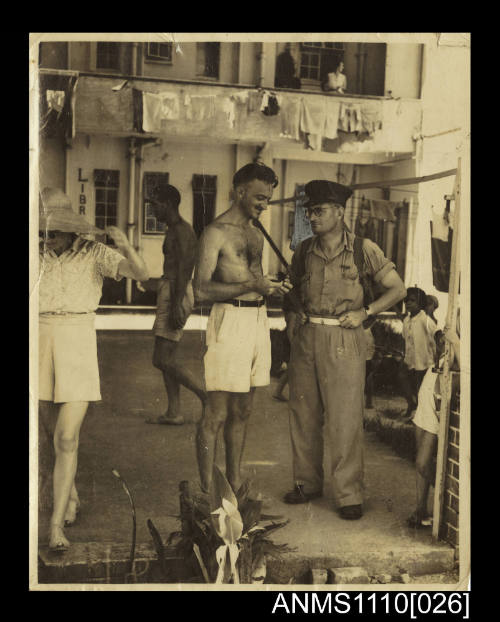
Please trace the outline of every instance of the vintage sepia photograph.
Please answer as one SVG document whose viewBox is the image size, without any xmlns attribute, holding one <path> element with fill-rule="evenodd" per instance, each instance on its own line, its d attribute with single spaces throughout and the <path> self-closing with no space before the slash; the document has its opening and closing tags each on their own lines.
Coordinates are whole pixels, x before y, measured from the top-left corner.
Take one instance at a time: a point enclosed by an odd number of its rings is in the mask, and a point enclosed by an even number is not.
<svg viewBox="0 0 500 622">
<path fill-rule="evenodd" d="M 466 591 L 470 570 L 470 33 L 29 33 L 30 140 L 30 380 L 30 590 L 148 591 L 305 590 Z"/>
</svg>

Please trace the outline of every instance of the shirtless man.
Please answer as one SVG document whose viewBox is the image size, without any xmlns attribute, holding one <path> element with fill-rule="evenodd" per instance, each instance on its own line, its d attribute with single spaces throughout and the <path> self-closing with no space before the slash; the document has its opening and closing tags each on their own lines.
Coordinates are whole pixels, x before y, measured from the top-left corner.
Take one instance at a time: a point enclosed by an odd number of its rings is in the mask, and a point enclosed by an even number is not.
<svg viewBox="0 0 500 622">
<path fill-rule="evenodd" d="M 206 336 L 207 351 L 204 358 L 206 388 L 208 393 L 208 405 L 199 424 L 197 438 L 197 454 L 202 490 L 207 493 L 210 487 L 218 432 L 223 426 L 226 451 L 226 476 L 235 492 L 241 485 L 240 467 L 248 418 L 251 412 L 255 387 L 269 385 L 270 379 L 271 355 L 269 325 L 264 297 L 276 292 L 286 294 L 291 288 L 290 281 L 274 282 L 263 276 L 262 262 L 263 234 L 251 224 L 266 208 L 278 181 L 273 170 L 261 164 L 251 162 L 237 171 L 233 178 L 234 200 L 232 207 L 214 220 L 204 231 L 200 240 L 199 255 L 195 271 L 194 290 L 197 302 L 214 302 L 208 321 Z"/>
<path fill-rule="evenodd" d="M 194 300 L 191 280 L 196 257 L 197 239 L 193 229 L 179 214 L 180 194 L 174 186 L 168 185 L 160 189 L 153 200 L 164 213 L 168 228 L 163 245 L 164 262 L 163 267 L 163 275 L 158 285 L 156 318 L 153 328 L 155 339 L 153 365 L 162 372 L 168 399 L 168 411 L 155 419 L 148 419 L 147 423 L 178 425 L 184 424 L 184 417 L 180 411 L 180 385 L 184 386 L 196 394 L 204 406 L 206 399 L 206 392 L 192 373 L 186 368 L 178 366 L 174 356 L 183 333 L 183 328 L 192 310 Z"/>
</svg>

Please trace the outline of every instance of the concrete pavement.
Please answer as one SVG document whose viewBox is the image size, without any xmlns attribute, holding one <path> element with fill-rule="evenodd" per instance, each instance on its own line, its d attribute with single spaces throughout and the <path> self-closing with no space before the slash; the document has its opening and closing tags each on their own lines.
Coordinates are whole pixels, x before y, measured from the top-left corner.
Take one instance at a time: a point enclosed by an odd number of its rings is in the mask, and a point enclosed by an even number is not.
<svg viewBox="0 0 500 622">
<path fill-rule="evenodd" d="M 181 400 L 186 422 L 183 426 L 147 425 L 144 420 L 166 411 L 166 396 L 161 375 L 151 364 L 153 338 L 150 331 L 99 331 L 98 337 L 101 377 L 102 401 L 91 406 L 81 431 L 77 485 L 83 504 L 76 525 L 67 530 L 67 536 L 76 548 L 90 542 L 128 545 L 131 535 L 131 514 L 128 498 L 111 470 L 116 469 L 127 482 L 134 498 L 137 514 L 137 540 L 140 547 L 152 550 L 151 538 L 145 522 L 148 518 L 152 520 L 165 540 L 170 533 L 179 529 L 178 485 L 181 480 L 189 480 L 193 489 L 199 484 L 194 444 L 196 425 L 201 413 L 201 405 L 194 395 L 182 387 Z M 432 543 L 430 533 L 410 530 L 404 522 L 415 506 L 415 467 L 378 440 L 372 431 L 365 434 L 365 477 L 366 491 L 365 514 L 360 521 L 343 521 L 333 509 L 331 492 L 326 486 L 324 498 L 299 506 L 288 506 L 280 500 L 292 485 L 287 403 L 274 401 L 271 396 L 276 380 L 270 386 L 256 390 L 254 411 L 249 425 L 243 462 L 244 474 L 250 478 L 255 492 L 261 492 L 267 501 L 266 512 L 284 515 L 291 520 L 287 526 L 273 534 L 273 541 L 296 547 L 296 552 L 287 555 L 285 564 L 274 564 L 273 573 L 281 583 L 303 575 L 311 568 L 343 566 L 363 566 L 372 573 L 405 571 L 415 575 L 447 571 L 453 568 L 453 550 L 446 545 Z M 202 378 L 202 359 L 204 351 L 204 332 L 187 330 L 178 350 L 179 360 Z M 39 540 L 41 553 L 45 556 L 49 510 L 42 505 L 39 515 Z M 218 464 L 224 466 L 223 447 L 219 446 Z"/>
</svg>

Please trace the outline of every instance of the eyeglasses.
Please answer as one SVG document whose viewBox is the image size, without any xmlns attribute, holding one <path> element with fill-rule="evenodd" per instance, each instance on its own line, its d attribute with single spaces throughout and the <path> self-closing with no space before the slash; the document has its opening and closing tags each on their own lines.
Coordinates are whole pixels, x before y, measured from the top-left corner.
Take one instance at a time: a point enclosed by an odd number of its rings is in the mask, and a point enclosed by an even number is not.
<svg viewBox="0 0 500 622">
<path fill-rule="evenodd" d="M 54 238 L 59 236 L 60 234 L 64 232 L 58 231 L 39 231 L 39 237 L 43 239 L 54 239 Z"/>
<path fill-rule="evenodd" d="M 336 208 L 343 207 L 343 206 L 335 204 L 330 204 L 327 208 L 319 207 L 310 207 L 306 208 L 306 213 L 308 218 L 309 218 L 313 215 L 317 217 L 320 217 L 325 214 L 330 207 L 338 207 Z"/>
</svg>

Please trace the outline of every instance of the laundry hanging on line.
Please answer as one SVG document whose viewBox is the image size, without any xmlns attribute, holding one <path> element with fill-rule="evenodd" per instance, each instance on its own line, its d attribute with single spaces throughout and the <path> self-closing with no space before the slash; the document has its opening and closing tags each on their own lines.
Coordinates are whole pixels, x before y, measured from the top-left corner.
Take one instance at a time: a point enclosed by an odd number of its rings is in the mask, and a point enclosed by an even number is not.
<svg viewBox="0 0 500 622">
<path fill-rule="evenodd" d="M 280 113 L 282 122 L 280 137 L 283 137 L 295 140 L 300 140 L 300 133 L 299 128 L 302 102 L 300 98 L 288 98 L 288 97 L 283 100 Z"/>
<path fill-rule="evenodd" d="M 185 94 L 184 102 L 186 113 L 186 119 L 194 121 L 202 121 L 215 117 L 215 95 L 196 95 Z"/>
<path fill-rule="evenodd" d="M 154 93 L 143 92 L 142 97 L 143 102 L 142 129 L 146 132 L 157 132 L 161 131 L 164 121 L 169 120 L 178 120 L 180 116 L 180 109 L 179 98 L 177 94 L 172 92 Z"/>
</svg>

